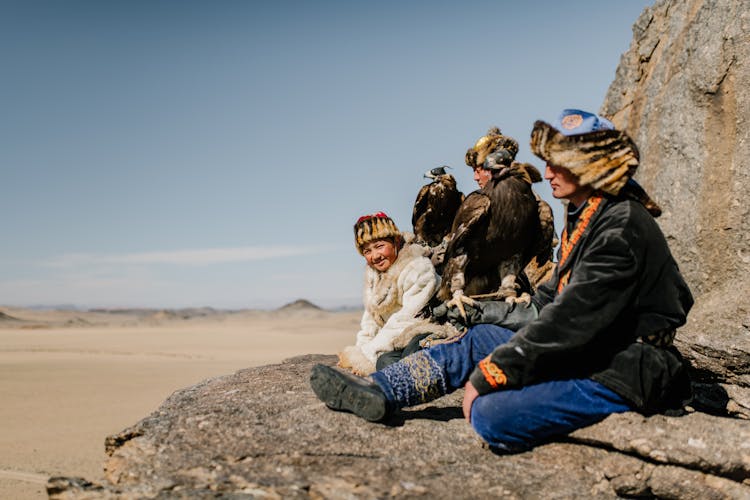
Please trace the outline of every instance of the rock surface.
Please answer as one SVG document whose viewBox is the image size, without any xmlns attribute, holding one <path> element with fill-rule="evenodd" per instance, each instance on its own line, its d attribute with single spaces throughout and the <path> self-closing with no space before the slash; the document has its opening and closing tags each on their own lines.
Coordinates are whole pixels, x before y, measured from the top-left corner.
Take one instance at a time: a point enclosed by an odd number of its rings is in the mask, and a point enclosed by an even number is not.
<svg viewBox="0 0 750 500">
<path fill-rule="evenodd" d="M 693 364 L 696 399 L 686 415 L 646 417 L 632 413 L 611 416 L 600 423 L 526 453 L 502 456 L 485 449 L 460 415 L 460 392 L 426 405 L 401 412 L 386 425 L 368 423 L 348 414 L 329 411 L 314 396 L 308 386 L 309 371 L 314 362 L 334 363 L 333 357 L 308 356 L 213 379 L 175 393 L 152 415 L 106 440 L 106 484 L 97 485 L 80 478 L 51 478 L 47 487 L 51 498 L 200 498 L 220 496 L 239 498 L 380 498 L 387 497 L 464 498 L 480 495 L 508 498 L 611 498 L 616 496 L 671 498 L 750 498 L 750 307 L 746 304 L 750 285 L 750 215 L 744 188 L 750 179 L 750 6 L 746 0 L 659 0 L 635 22 L 633 44 L 624 55 L 600 112 L 633 135 L 641 150 L 642 165 L 636 177 L 665 211 L 659 221 L 697 299 L 688 323 L 678 334 L 677 346 Z"/>
<path fill-rule="evenodd" d="M 648 418 L 632 413 L 615 415 L 594 426 L 580 430 L 565 439 L 521 454 L 501 456 L 484 447 L 460 414 L 460 392 L 430 404 L 403 411 L 385 425 L 369 423 L 346 413 L 331 412 L 315 398 L 308 386 L 309 371 L 314 362 L 334 363 L 334 356 L 304 356 L 276 365 L 249 369 L 207 381 L 175 393 L 157 411 L 134 426 L 107 438 L 105 472 L 110 485 L 94 485 L 80 478 L 52 478 L 48 486 L 51 498 L 150 498 L 227 496 L 269 498 L 381 498 L 391 496 L 423 496 L 431 498 L 465 498 L 477 492 L 505 498 L 611 498 L 620 495 L 657 496 L 667 498 L 750 498 L 750 421 L 717 417 L 696 413 L 680 417 L 655 416 Z M 721 428 L 721 439 L 711 438 Z"/>
<path fill-rule="evenodd" d="M 750 206 L 745 188 L 750 182 L 750 4 L 745 0 L 660 0 L 643 12 L 633 27 L 634 38 L 630 48 L 622 57 L 613 82 L 600 111 L 630 133 L 640 147 L 641 163 L 636 177 L 665 211 L 658 220 L 697 300 L 685 329 L 680 330 L 678 347 L 692 362 L 698 379 L 705 382 L 750 387 L 750 253 Z"/>
</svg>

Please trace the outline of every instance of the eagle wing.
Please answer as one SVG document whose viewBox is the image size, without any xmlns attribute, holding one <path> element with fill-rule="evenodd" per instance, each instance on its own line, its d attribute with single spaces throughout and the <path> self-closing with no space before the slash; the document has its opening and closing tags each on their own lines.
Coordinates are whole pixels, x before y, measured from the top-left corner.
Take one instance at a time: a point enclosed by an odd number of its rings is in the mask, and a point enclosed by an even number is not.
<svg viewBox="0 0 750 500">
<path fill-rule="evenodd" d="M 428 202 L 430 185 L 426 184 L 419 191 L 413 207 L 412 220 L 412 225 L 416 236 L 421 237 L 421 227 L 417 228 L 424 222 L 419 219 L 423 217 L 429 206 Z"/>
<path fill-rule="evenodd" d="M 539 220 L 539 224 L 535 242 L 532 248 L 532 257 L 524 269 L 524 271 L 529 281 L 531 288 L 535 290 L 540 285 L 551 278 L 554 271 L 555 265 L 553 259 L 554 248 L 559 244 L 555 234 L 553 212 L 549 204 L 534 193 L 538 204 Z"/>
<path fill-rule="evenodd" d="M 553 211 L 549 204 L 534 192 L 538 204 L 540 231 L 539 229 L 535 257 L 540 265 L 552 260 L 553 256 L 553 251 L 558 242 L 555 233 Z"/>
<path fill-rule="evenodd" d="M 462 247 L 468 236 L 473 233 L 478 222 L 488 215 L 491 202 L 490 197 L 480 191 L 474 191 L 467 196 L 462 203 L 454 219 L 449 242 L 446 251 L 446 257 L 448 258 Z"/>
<path fill-rule="evenodd" d="M 441 244 L 444 238 L 451 230 L 454 217 L 461 203 L 462 195 L 456 188 L 455 178 L 448 174 L 442 174 L 434 181 L 421 188 L 414 203 L 412 218 L 412 224 L 417 240 L 431 247 Z"/>
<path fill-rule="evenodd" d="M 537 168 L 533 165 L 528 163 L 514 162 L 510 165 L 511 174 L 524 180 L 526 183 L 531 184 L 541 182 L 542 178 L 541 174 Z"/>
<path fill-rule="evenodd" d="M 477 243 L 477 235 L 484 242 L 484 235 L 480 235 L 482 226 L 486 232 L 486 224 L 491 202 L 490 197 L 480 191 L 475 191 L 466 196 L 455 217 L 445 254 L 445 265 L 438 294 L 439 300 L 448 300 L 452 295 L 452 285 L 457 277 L 463 283 L 465 269 L 471 257 L 468 253 L 476 249 L 466 247 L 468 243 L 472 247 Z"/>
</svg>

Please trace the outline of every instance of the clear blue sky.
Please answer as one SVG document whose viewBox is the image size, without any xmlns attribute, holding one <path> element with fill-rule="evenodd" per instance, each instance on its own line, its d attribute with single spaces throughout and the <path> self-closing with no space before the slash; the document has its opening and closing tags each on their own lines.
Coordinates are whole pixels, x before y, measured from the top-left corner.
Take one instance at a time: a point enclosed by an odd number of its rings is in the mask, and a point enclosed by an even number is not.
<svg viewBox="0 0 750 500">
<path fill-rule="evenodd" d="M 519 159 L 543 166 L 529 151 L 528 138 L 534 119 L 552 120 L 565 106 L 598 111 L 620 58 L 632 40 L 631 27 L 649 0 L 527 1 L 322 1 L 6 0 L 0 5 L 0 107 L 0 223 L 0 305 L 72 304 L 83 307 L 275 307 L 301 297 L 327 307 L 360 304 L 363 262 L 353 246 L 352 224 L 360 214 L 386 210 L 402 229 L 410 229 L 411 208 L 426 169 L 450 164 L 464 193 L 475 189 L 470 169 L 463 164 L 465 150 L 493 124 L 520 141 Z M 547 185 L 537 184 L 537 190 L 549 199 Z"/>
</svg>

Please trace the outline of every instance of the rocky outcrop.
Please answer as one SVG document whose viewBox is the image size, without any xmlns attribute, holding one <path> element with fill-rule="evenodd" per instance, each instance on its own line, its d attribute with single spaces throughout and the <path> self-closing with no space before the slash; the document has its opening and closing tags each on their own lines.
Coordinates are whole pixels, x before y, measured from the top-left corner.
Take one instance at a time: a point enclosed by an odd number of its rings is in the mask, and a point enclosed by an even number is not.
<svg viewBox="0 0 750 500">
<path fill-rule="evenodd" d="M 426 405 L 403 411 L 385 425 L 369 423 L 348 414 L 329 411 L 310 391 L 307 378 L 314 362 L 334 363 L 334 356 L 305 356 L 276 365 L 254 368 L 210 380 L 175 393 L 154 414 L 106 440 L 106 485 L 95 485 L 79 478 L 52 478 L 48 486 L 51 498 L 159 498 L 216 496 L 262 498 L 382 498 L 392 496 L 436 498 L 470 498 L 478 493 L 503 498 L 611 498 L 618 495 L 675 498 L 750 498 L 750 421 L 724 418 L 695 413 L 679 417 L 655 416 L 648 418 L 632 413 L 611 416 L 603 422 L 526 453 L 502 456 L 484 447 L 460 414 L 460 392 Z"/>
<path fill-rule="evenodd" d="M 517 455 L 497 455 L 482 445 L 461 416 L 459 392 L 435 402 L 398 413 L 387 425 L 369 423 L 348 414 L 329 411 L 314 397 L 307 382 L 314 362 L 334 363 L 334 357 L 309 356 L 213 379 L 175 393 L 156 412 L 106 441 L 106 484 L 97 485 L 80 478 L 52 478 L 47 486 L 51 498 L 168 498 L 177 497 L 342 498 L 425 497 L 582 498 L 643 497 L 672 498 L 750 498 L 750 310 L 747 299 L 750 288 L 750 225 L 744 188 L 750 174 L 750 101 L 750 7 L 746 0 L 659 0 L 635 22 L 633 43 L 622 59 L 601 111 L 630 132 L 640 146 L 642 163 L 637 178 L 664 209 L 660 223 L 697 299 L 687 326 L 678 335 L 677 346 L 693 364 L 696 398 L 683 416 L 643 416 L 633 413 L 617 414 L 559 440 Z"/>
<path fill-rule="evenodd" d="M 744 0 L 660 0 L 643 12 L 633 27 L 634 37 L 630 48 L 622 57 L 615 77 L 600 111 L 630 133 L 640 147 L 641 165 L 636 177 L 664 210 L 659 222 L 696 298 L 688 323 L 678 336 L 678 347 L 693 363 L 696 380 L 715 385 L 707 391 L 726 401 L 728 413 L 747 413 L 750 382 L 750 264 L 750 205 L 745 189 L 750 183 L 750 5 Z"/>
</svg>

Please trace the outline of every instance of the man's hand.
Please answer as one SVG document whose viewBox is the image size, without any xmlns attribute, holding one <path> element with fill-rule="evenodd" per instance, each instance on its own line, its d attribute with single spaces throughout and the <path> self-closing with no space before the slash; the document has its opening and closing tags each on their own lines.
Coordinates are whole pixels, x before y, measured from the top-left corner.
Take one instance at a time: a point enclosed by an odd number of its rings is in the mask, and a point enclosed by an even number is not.
<svg viewBox="0 0 750 500">
<path fill-rule="evenodd" d="M 470 381 L 468 381 L 465 386 L 465 393 L 462 406 L 463 410 L 463 414 L 467 421 L 471 424 L 471 411 L 472 405 L 475 399 L 479 396 L 478 392 Z"/>
</svg>

